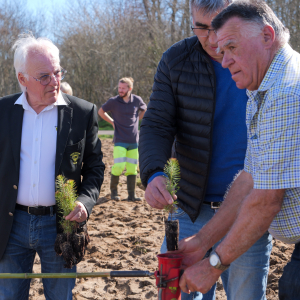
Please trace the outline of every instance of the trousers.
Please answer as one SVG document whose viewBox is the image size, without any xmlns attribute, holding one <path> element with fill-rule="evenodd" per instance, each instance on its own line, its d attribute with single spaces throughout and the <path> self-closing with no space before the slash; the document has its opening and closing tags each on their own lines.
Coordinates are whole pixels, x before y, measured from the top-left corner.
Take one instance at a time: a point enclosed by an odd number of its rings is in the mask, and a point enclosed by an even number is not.
<svg viewBox="0 0 300 300">
<path fill-rule="evenodd" d="M 297 243 L 294 250 L 292 255 L 291 260 L 284 268 L 284 271 L 282 276 L 279 281 L 279 299 L 282 300 L 296 300 L 300 299 L 300 271 L 299 273 L 300 267 L 300 243 Z"/>
<path fill-rule="evenodd" d="M 138 155 L 138 144 L 116 143 L 113 150 L 114 165 L 112 167 L 111 173 L 115 176 L 120 176 L 125 168 L 126 166 L 126 171 L 125 176 L 132 175 L 137 175 Z"/>
<path fill-rule="evenodd" d="M 24 211 L 15 210 L 13 224 L 8 243 L 4 255 L 0 261 L 0 273 L 32 273 L 34 259 L 37 252 L 41 261 L 41 269 L 42 273 L 73 273 L 77 271 L 75 266 L 71 269 L 64 268 L 64 261 L 61 256 L 57 256 L 54 250 L 54 245 L 56 237 L 56 214 L 40 216 L 31 215 Z M 72 290 L 75 285 L 75 277 L 68 279 L 43 279 L 44 295 L 47 300 L 72 300 Z M 11 300 L 27 300 L 29 296 L 30 279 L 0 279 L 0 299 Z"/>
</svg>

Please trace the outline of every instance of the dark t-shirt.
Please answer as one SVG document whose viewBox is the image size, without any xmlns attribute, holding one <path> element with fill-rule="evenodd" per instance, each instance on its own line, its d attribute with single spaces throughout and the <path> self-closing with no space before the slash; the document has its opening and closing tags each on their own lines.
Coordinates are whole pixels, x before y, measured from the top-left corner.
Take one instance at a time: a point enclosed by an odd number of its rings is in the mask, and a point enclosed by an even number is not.
<svg viewBox="0 0 300 300">
<path fill-rule="evenodd" d="M 122 97 L 118 96 L 113 97 L 109 99 L 106 103 L 102 105 L 103 112 L 111 112 L 112 116 L 114 120 L 115 127 L 114 140 L 115 143 L 138 143 L 139 138 L 138 129 L 139 117 L 138 115 L 140 110 L 144 111 L 147 107 L 142 98 L 136 95 L 131 94 L 128 103 L 125 102 Z"/>
</svg>

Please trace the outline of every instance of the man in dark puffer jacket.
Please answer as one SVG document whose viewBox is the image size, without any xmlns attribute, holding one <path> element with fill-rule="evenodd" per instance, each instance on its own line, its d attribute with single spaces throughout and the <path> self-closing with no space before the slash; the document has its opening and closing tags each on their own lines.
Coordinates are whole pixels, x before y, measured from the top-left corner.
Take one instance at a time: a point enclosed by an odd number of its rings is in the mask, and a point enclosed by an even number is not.
<svg viewBox="0 0 300 300">
<path fill-rule="evenodd" d="M 177 194 L 179 208 L 175 217 L 180 221 L 180 239 L 196 234 L 214 215 L 222 202 L 227 189 L 234 177 L 243 167 L 247 141 L 245 119 L 247 97 L 245 90 L 238 90 L 228 70 L 221 67 L 222 56 L 217 53 L 217 38 L 211 27 L 211 20 L 229 3 L 224 0 L 191 0 L 193 24 L 195 36 L 178 42 L 165 52 L 160 62 L 154 79 L 153 92 L 141 126 L 139 151 L 142 183 L 147 186 L 145 197 L 148 204 L 155 208 L 161 209 L 174 201 L 166 190 L 163 169 L 166 162 L 170 157 L 172 145 L 175 137 L 175 153 L 181 168 L 180 190 Z M 240 299 L 247 300 L 266 299 L 265 294 L 272 238 L 267 232 L 257 243 L 231 265 L 221 276 L 228 299 Z M 198 292 L 187 294 L 182 293 L 182 300 L 193 299 L 214 299 L 215 285 L 204 297 Z M 210 244 L 210 233 L 208 232 L 199 248 L 198 256 L 204 256 L 207 251 L 218 246 Z M 166 252 L 165 240 L 160 251 Z M 225 268 L 228 266 L 218 266 L 214 268 Z M 216 228 L 223 226 L 216 223 Z"/>
</svg>

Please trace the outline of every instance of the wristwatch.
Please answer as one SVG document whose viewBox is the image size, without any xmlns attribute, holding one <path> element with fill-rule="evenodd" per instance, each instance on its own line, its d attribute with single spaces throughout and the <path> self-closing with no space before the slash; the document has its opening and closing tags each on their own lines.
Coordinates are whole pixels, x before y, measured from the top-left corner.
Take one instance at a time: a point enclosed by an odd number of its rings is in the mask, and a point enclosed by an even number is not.
<svg viewBox="0 0 300 300">
<path fill-rule="evenodd" d="M 230 265 L 222 265 L 221 261 L 218 255 L 215 251 L 212 251 L 209 257 L 209 261 L 211 265 L 212 266 L 217 269 L 223 271 L 224 271 L 229 268 Z"/>
</svg>

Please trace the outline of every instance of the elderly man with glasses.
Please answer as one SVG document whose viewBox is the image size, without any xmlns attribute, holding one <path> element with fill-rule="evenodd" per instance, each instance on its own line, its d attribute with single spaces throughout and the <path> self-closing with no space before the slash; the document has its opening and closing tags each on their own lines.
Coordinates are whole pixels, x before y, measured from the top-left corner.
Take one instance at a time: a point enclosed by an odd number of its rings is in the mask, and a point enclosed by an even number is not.
<svg viewBox="0 0 300 300">
<path fill-rule="evenodd" d="M 143 183 L 146 187 L 145 200 L 154 208 L 160 209 L 174 201 L 166 189 L 163 168 L 171 153 L 172 144 L 175 140 L 173 155 L 178 159 L 181 169 L 180 189 L 177 194 L 178 210 L 174 217 L 179 219 L 180 229 L 180 239 L 195 235 L 212 219 L 220 207 L 227 189 L 236 174 L 243 169 L 247 143 L 245 116 L 247 99 L 246 90 L 239 90 L 231 77 L 230 71 L 221 67 L 222 55 L 217 52 L 217 36 L 211 25 L 212 19 L 229 4 L 227 0 L 190 0 L 194 36 L 178 42 L 165 52 L 159 64 L 155 78 L 149 105 L 141 126 L 139 151 L 141 176 Z M 222 274 L 222 280 L 228 299 L 258 300 L 265 299 L 266 288 L 272 237 L 266 230 L 260 239 Z M 197 245 L 197 253 L 192 253 L 190 263 L 195 259 L 201 259 L 217 247 L 219 242 L 211 243 L 210 232 L 205 231 Z M 192 294 L 182 293 L 182 299 L 214 299 L 215 285 L 204 295 L 194 289 Z M 164 240 L 161 251 L 166 252 L 166 242 Z M 216 224 L 215 230 L 220 230 L 223 224 Z M 224 270 L 228 267 L 219 265 L 215 267 Z"/>
<path fill-rule="evenodd" d="M 36 39 L 32 35 L 22 34 L 14 45 L 14 65 L 22 93 L 7 96 L 0 99 L 0 151 L 1 155 L 0 170 L 0 234 L 1 238 L 0 249 L 0 273 L 31 273 L 36 252 L 40 256 L 42 273 L 57 273 L 76 272 L 76 265 L 71 269 L 65 269 L 63 258 L 55 254 L 54 245 L 57 233 L 61 232 L 60 221 L 62 217 L 57 211 L 55 196 L 55 179 L 60 173 L 76 183 L 78 197 L 75 209 L 64 218 L 77 222 L 80 228 L 88 218 L 95 203 L 98 198 L 105 168 L 102 159 L 101 144 L 98 138 L 97 113 L 96 106 L 83 100 L 60 93 L 60 83 L 66 72 L 60 67 L 59 50 L 50 40 L 43 38 Z M 72 299 L 72 290 L 75 284 L 75 279 L 43 279 L 45 299 L 58 300 Z M 29 298 L 30 279 L 0 279 L 0 299 L 13 299 L 24 300 Z"/>
<path fill-rule="evenodd" d="M 246 114 L 246 120 L 248 141 L 244 169 L 234 181 L 222 206 L 214 218 L 194 237 L 184 240 L 179 247 L 190 267 L 186 269 L 179 285 L 185 290 L 207 291 L 215 283 L 222 271 L 218 266 L 234 264 L 268 230 L 275 238 L 287 243 L 295 245 L 291 260 L 286 266 L 279 282 L 279 300 L 300 300 L 300 178 L 299 174 L 300 160 L 300 128 L 299 124 L 300 110 L 299 102 L 300 92 L 300 54 L 292 49 L 288 43 L 290 35 L 288 30 L 264 0 L 241 0 L 235 2 L 222 11 L 212 22 L 213 28 L 217 30 L 219 52 L 223 54 L 222 67 L 228 68 L 238 88 L 247 90 L 248 100 Z M 212 244 L 225 236 L 209 259 L 202 260 L 197 254 L 199 245 L 209 232 L 210 238 L 208 243 Z"/>
</svg>

